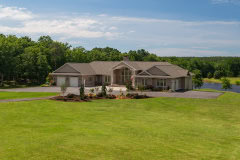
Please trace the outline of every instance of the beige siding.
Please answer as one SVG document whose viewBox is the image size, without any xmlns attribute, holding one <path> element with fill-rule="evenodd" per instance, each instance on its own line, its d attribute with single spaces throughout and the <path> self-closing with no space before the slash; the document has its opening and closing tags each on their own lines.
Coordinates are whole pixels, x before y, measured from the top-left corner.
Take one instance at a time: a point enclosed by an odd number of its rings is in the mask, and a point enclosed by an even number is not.
<svg viewBox="0 0 240 160">
<path fill-rule="evenodd" d="M 168 75 L 159 69 L 155 67 L 154 67 L 150 69 L 149 68 L 148 72 L 153 75 L 164 76 L 168 76 Z"/>
<path fill-rule="evenodd" d="M 95 76 L 82 76 L 82 83 L 86 82 L 85 83 L 86 88 L 87 87 L 90 87 L 95 86 Z M 91 82 L 90 80 L 91 78 Z"/>
<path fill-rule="evenodd" d="M 192 78 L 193 77 L 186 77 L 185 80 L 185 89 L 188 90 L 192 90 L 193 89 Z"/>
</svg>

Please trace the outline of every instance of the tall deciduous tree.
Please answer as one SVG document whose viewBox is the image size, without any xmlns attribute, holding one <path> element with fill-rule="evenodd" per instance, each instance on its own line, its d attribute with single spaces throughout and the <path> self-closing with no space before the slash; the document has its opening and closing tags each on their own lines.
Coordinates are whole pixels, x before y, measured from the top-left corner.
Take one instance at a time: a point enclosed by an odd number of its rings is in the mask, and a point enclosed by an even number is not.
<svg viewBox="0 0 240 160">
<path fill-rule="evenodd" d="M 196 89 L 197 88 L 201 88 L 203 85 L 203 81 L 202 74 L 200 70 L 194 70 L 193 72 L 194 74 L 193 79 L 193 83 Z"/>
</svg>

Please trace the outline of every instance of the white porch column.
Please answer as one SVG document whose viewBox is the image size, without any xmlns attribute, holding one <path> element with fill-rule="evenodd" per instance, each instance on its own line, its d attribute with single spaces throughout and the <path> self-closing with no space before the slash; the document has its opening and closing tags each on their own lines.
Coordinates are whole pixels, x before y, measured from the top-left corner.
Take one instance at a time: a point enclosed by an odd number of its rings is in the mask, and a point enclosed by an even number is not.
<svg viewBox="0 0 240 160">
<path fill-rule="evenodd" d="M 111 85 L 115 84 L 114 83 L 114 70 L 112 70 L 111 73 Z"/>
<path fill-rule="evenodd" d="M 136 74 L 136 71 L 132 71 L 132 80 L 131 78 L 132 82 L 132 85 L 134 89 L 136 86 L 135 82 L 136 80 L 136 76 L 135 78 Z"/>
</svg>

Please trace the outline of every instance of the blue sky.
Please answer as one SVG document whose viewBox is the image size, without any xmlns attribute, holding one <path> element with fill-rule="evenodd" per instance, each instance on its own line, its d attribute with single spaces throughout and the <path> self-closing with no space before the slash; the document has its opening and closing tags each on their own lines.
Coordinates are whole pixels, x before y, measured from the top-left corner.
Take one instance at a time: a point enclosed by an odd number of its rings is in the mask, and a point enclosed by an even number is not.
<svg viewBox="0 0 240 160">
<path fill-rule="evenodd" d="M 43 0 L 39 1 L 25 0 L 0 0 L 0 32 L 6 34 L 14 34 L 18 36 L 29 36 L 35 40 L 42 35 L 49 35 L 55 40 L 68 42 L 73 46 L 82 46 L 88 49 L 95 47 L 105 47 L 107 46 L 116 48 L 122 51 L 126 51 L 140 49 L 145 49 L 160 56 L 240 56 L 240 0 L 142 0 L 52 0 Z"/>
</svg>

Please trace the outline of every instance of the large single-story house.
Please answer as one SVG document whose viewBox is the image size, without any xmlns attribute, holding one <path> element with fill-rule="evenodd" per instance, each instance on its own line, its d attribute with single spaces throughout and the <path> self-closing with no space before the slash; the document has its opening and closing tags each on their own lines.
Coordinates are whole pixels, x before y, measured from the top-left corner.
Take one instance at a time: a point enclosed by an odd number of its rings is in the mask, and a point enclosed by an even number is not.
<svg viewBox="0 0 240 160">
<path fill-rule="evenodd" d="M 96 61 L 89 63 L 67 63 L 62 66 L 52 73 L 50 75 L 53 79 L 57 86 L 62 86 L 60 85 L 65 84 L 70 87 L 79 87 L 82 83 L 87 87 L 99 86 L 105 83 L 113 86 L 124 85 L 127 81 L 131 80 L 133 87 L 137 88 L 138 85 L 145 86 L 150 86 L 157 87 L 166 88 L 174 90 L 179 90 L 181 89 L 190 90 L 193 88 L 192 81 L 192 73 L 178 66 L 171 64 L 167 62 L 150 62 L 134 61 L 130 61 L 126 58 L 122 61 Z"/>
</svg>

